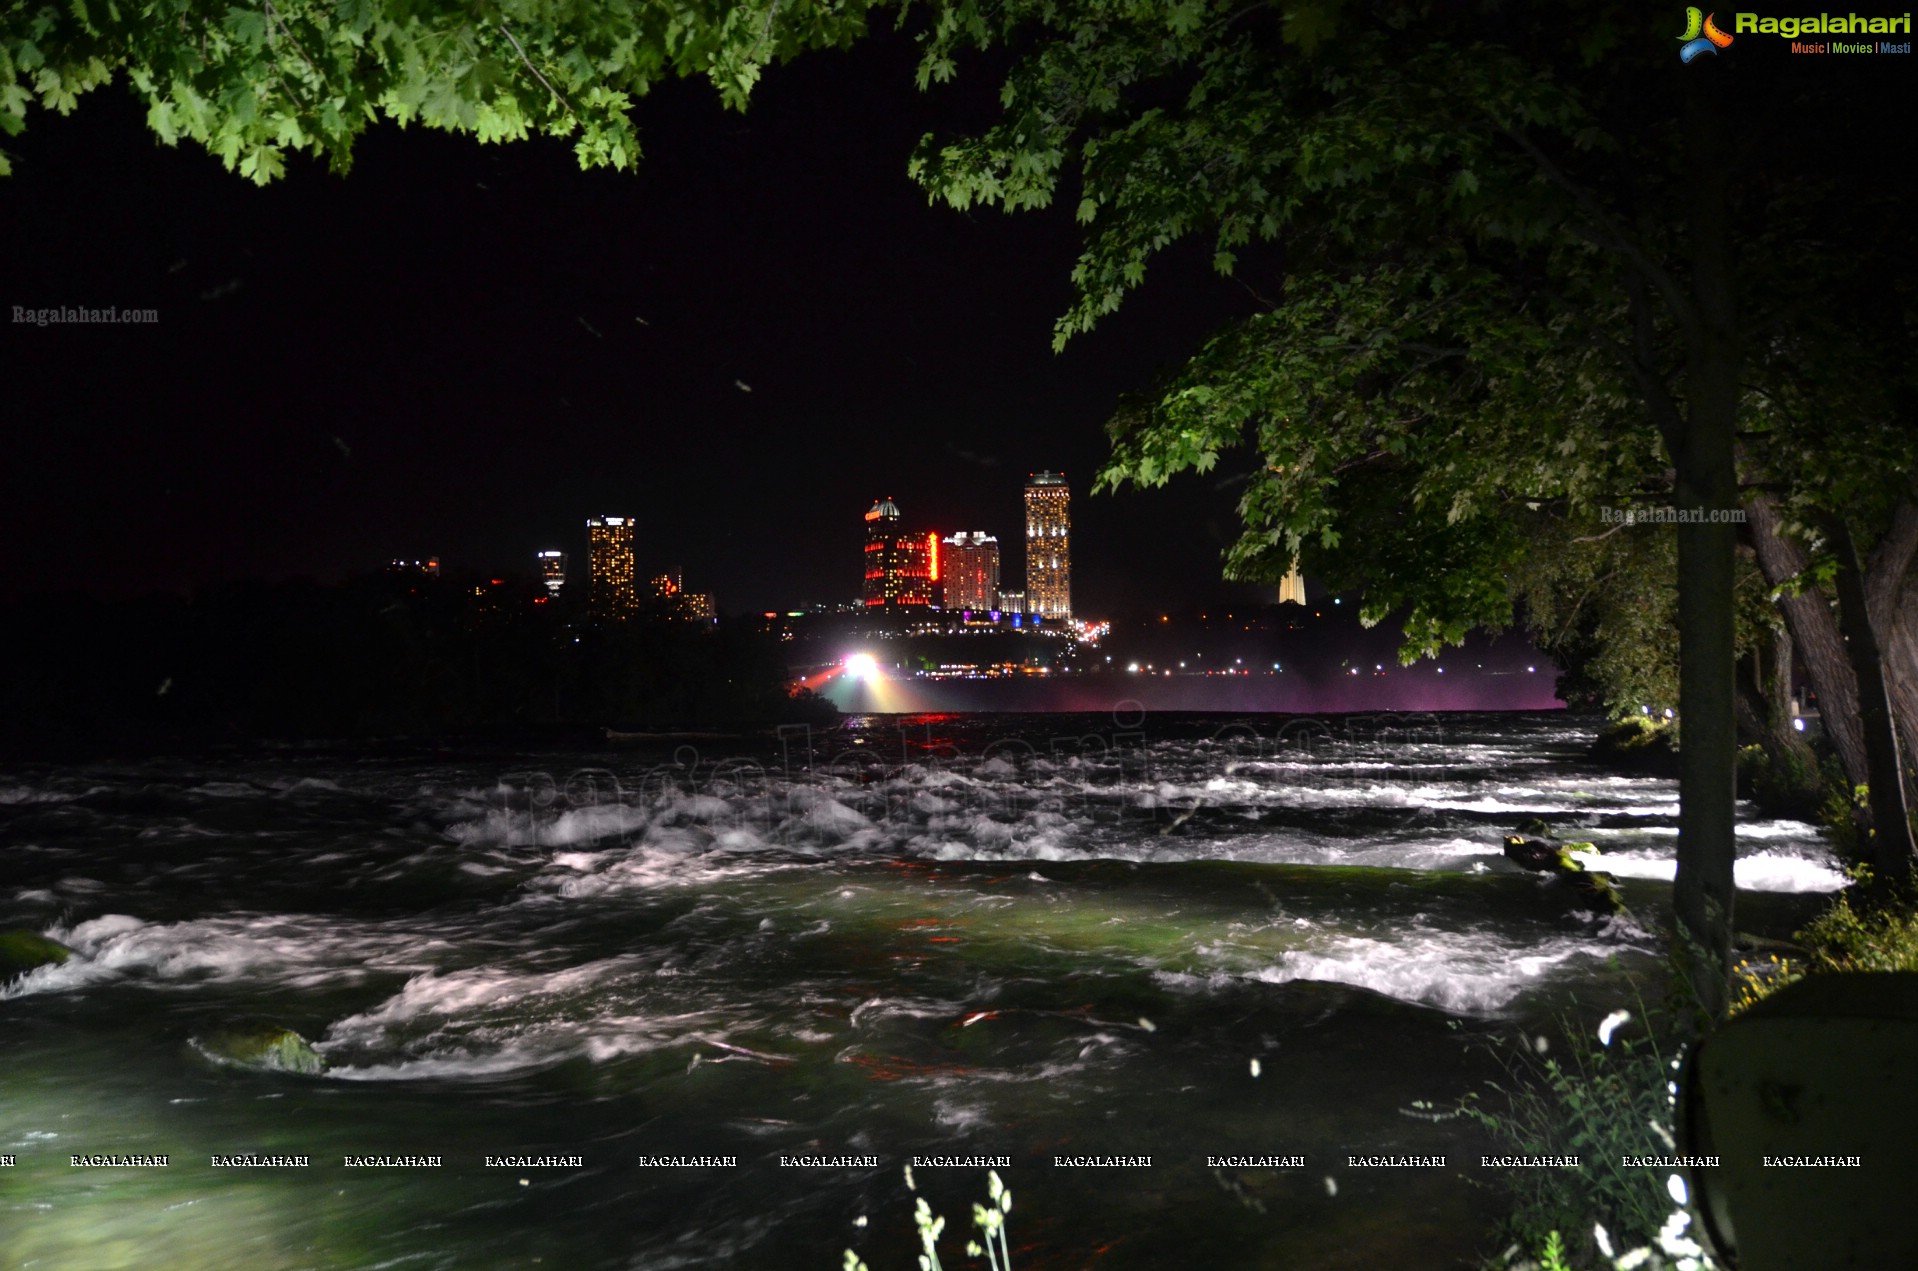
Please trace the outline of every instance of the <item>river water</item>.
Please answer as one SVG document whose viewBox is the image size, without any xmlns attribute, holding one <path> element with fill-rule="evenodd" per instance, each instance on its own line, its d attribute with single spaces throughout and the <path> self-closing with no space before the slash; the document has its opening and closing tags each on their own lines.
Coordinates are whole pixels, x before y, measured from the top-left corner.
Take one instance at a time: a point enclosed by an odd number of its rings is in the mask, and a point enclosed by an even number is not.
<svg viewBox="0 0 1918 1271">
<path fill-rule="evenodd" d="M 852 1247 L 877 1271 L 915 1266 L 914 1200 L 947 1216 L 946 1266 L 974 1266 L 961 1249 L 992 1158 L 1014 1193 L 1011 1247 L 1018 1268 L 1461 1266 L 1483 1252 L 1503 1205 L 1480 1132 L 1441 1109 L 1499 1075 L 1504 1040 L 1589 1024 L 1656 980 L 1676 829 L 1674 784 L 1591 769 L 1581 722 L 1546 714 L 1351 717 L 857 716 L 843 730 L 742 740 L 658 739 L 581 756 L 285 755 L 0 772 L 0 927 L 49 933 L 77 952 L 0 990 L 0 1266 L 68 1268 L 837 1268 Z M 1815 830 L 1741 811 L 1741 925 L 1789 926 L 1841 878 Z M 1605 918 L 1502 860 L 1499 838 L 1527 815 L 1598 847 L 1638 920 Z M 320 1076 L 238 1067 L 211 1058 L 208 1038 L 255 1021 L 298 1030 L 328 1061 Z M 215 1166 L 215 1156 L 305 1158 L 290 1168 Z M 1442 1156 L 1444 1167 L 1372 1168 L 1352 1159 Z M 72 1157 L 166 1158 L 166 1166 L 76 1166 Z"/>
</svg>

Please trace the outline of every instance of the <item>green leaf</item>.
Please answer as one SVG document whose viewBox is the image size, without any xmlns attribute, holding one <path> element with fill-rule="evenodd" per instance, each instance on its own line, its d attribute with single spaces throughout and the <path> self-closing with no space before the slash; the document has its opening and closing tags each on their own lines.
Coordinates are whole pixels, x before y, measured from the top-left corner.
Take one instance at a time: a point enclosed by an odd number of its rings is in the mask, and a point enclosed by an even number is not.
<svg viewBox="0 0 1918 1271">
<path fill-rule="evenodd" d="M 169 146 L 177 145 L 179 133 L 175 123 L 173 106 L 169 102 L 162 100 L 153 102 L 150 106 L 147 116 L 148 125 L 160 138 L 163 143 Z"/>
<path fill-rule="evenodd" d="M 238 42 L 247 49 L 257 51 L 265 45 L 267 34 L 267 17 L 263 11 L 236 7 L 229 7 L 221 26 Z"/>
</svg>

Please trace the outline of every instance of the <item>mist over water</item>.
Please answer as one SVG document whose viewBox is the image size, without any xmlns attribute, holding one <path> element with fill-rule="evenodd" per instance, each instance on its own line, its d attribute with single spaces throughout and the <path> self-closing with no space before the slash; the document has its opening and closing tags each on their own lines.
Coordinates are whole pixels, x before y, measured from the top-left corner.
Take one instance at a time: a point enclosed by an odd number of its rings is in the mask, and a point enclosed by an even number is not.
<svg viewBox="0 0 1918 1271">
<path fill-rule="evenodd" d="M 1414 1102 L 1450 1102 L 1499 1072 L 1486 1040 L 1611 1011 L 1658 970 L 1677 818 L 1673 783 L 1587 767 L 1585 725 L 1557 714 L 1219 718 L 1132 713 L 1078 716 L 867 716 L 837 732 L 490 761 L 333 757 L 0 773 L 0 927 L 43 931 L 77 954 L 0 989 L 0 1154 L 0 1252 L 11 1264 L 138 1266 L 835 1267 L 851 1245 L 875 1267 L 912 1265 L 911 1202 L 899 1166 L 916 1153 L 1009 1156 L 1020 1267 L 1102 1266 L 1257 1265 L 1283 1247 L 1287 1266 L 1446 1265 L 1471 1256 L 1500 1203 L 1474 1164 L 1483 1144 L 1465 1124 L 1413 1115 Z M 1812 827 L 1741 816 L 1740 901 L 1753 914 L 1796 914 L 1844 880 Z M 1593 846 L 1590 862 L 1620 876 L 1632 917 L 1601 916 L 1502 859 L 1500 837 L 1528 815 Z M 212 1061 L 207 1039 L 245 1020 L 295 1028 L 327 1059 L 322 1075 L 253 1071 Z M 959 1235 L 984 1170 L 926 1170 L 919 1177 Z M 1457 1168 L 1384 1174 L 1347 1170 L 1348 1153 L 1446 1152 Z M 213 1170 L 210 1155 L 252 1151 L 309 1154 L 304 1170 Z M 1301 1153 L 1305 1169 L 1214 1171 L 1208 1154 Z M 168 1169 L 74 1169 L 73 1153 L 169 1153 Z M 1055 1155 L 1151 1155 L 1149 1170 L 1055 1169 Z M 438 1169 L 346 1168 L 346 1155 L 433 1154 Z M 578 1166 L 487 1169 L 488 1154 L 579 1156 Z M 781 1166 L 797 1154 L 878 1156 L 877 1166 Z M 732 1158 L 723 1168 L 645 1165 L 662 1155 Z"/>
</svg>

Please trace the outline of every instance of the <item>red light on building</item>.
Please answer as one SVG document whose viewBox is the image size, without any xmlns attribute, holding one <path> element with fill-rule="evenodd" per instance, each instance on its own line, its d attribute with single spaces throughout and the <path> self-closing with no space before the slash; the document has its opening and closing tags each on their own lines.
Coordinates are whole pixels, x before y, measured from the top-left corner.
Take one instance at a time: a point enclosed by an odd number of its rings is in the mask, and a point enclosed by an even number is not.
<svg viewBox="0 0 1918 1271">
<path fill-rule="evenodd" d="M 940 578 L 939 538 L 936 532 L 927 534 L 929 561 L 929 581 L 938 582 Z"/>
<path fill-rule="evenodd" d="M 866 514 L 866 541 L 863 548 L 864 604 L 869 607 L 929 606 L 932 601 L 931 579 L 936 576 L 933 555 L 936 551 L 937 536 L 904 531 L 898 506 L 890 498 L 877 501 Z"/>
</svg>

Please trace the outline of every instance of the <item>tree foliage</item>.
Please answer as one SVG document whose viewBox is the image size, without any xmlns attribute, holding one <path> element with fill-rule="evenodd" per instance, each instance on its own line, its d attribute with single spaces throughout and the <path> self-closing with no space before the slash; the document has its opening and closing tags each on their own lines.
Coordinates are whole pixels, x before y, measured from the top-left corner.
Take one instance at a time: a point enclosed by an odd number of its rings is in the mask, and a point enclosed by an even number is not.
<svg viewBox="0 0 1918 1271">
<path fill-rule="evenodd" d="M 1707 1013 L 1723 1011 L 1730 931 L 1736 574 L 1739 432 L 1752 416 L 1753 349 L 1823 348 L 1813 310 L 1841 329 L 1848 319 L 1788 279 L 1908 235 L 1909 215 L 1887 223 L 1880 189 L 1857 222 L 1840 210 L 1827 139 L 1860 109 L 1820 80 L 1762 81 L 1734 64 L 1681 67 L 1650 13 L 1617 3 L 1585 6 L 1574 23 L 1535 23 L 1495 0 L 1442 7 L 1412 3 L 1059 7 L 1010 1 L 984 8 L 969 39 L 1012 41 L 1027 26 L 1055 37 L 1026 55 L 1005 85 L 1003 121 L 978 137 L 922 144 L 913 171 L 938 199 L 1021 208 L 1074 196 L 1087 236 L 1057 340 L 1075 337 L 1143 283 L 1150 261 L 1180 240 L 1203 235 L 1220 272 L 1255 271 L 1269 298 L 1263 312 L 1212 342 L 1159 392 L 1117 415 L 1103 486 L 1160 484 L 1181 471 L 1211 471 L 1228 452 L 1247 454 L 1242 537 L 1226 557 L 1230 574 L 1269 579 L 1303 551 L 1307 567 L 1364 573 L 1369 617 L 1405 607 L 1412 655 L 1510 612 L 1513 568 L 1538 544 L 1523 535 L 1526 514 L 1549 508 L 1578 524 L 1600 507 L 1667 501 L 1702 518 L 1675 532 L 1680 713 L 1686 725 L 1676 906 L 1693 987 Z M 1847 482 L 1886 479 L 1871 463 L 1823 464 L 1788 444 L 1747 471 L 1749 479 L 1795 488 L 1836 522 L 1833 542 L 1854 545 Z M 1874 434 L 1874 417 L 1825 419 L 1823 427 Z M 1876 654 L 1858 663 L 1859 685 L 1877 684 Z M 950 66 L 938 45 L 927 56 L 936 73 Z M 1799 256 L 1764 250 L 1797 239 Z"/>
<path fill-rule="evenodd" d="M 166 145 L 190 139 L 219 157 L 228 169 L 262 185 L 282 176 L 289 152 L 323 156 L 337 172 L 350 166 L 353 142 L 380 119 L 475 135 L 482 143 L 521 140 L 535 134 L 571 137 L 582 166 L 633 167 L 641 151 L 629 111 L 654 85 L 670 77 L 703 76 L 731 108 L 742 108 L 765 67 L 806 49 L 847 45 L 865 33 L 872 0 L 660 0 L 612 0 L 592 4 L 560 0 L 260 0 L 256 3 L 208 5 L 179 0 L 72 0 L 67 4 L 18 4 L 0 19 L 0 132 L 19 134 L 32 107 L 69 113 L 83 94 L 121 76 L 147 105 L 147 122 Z M 0 151 L 0 175 L 10 170 Z"/>
</svg>

